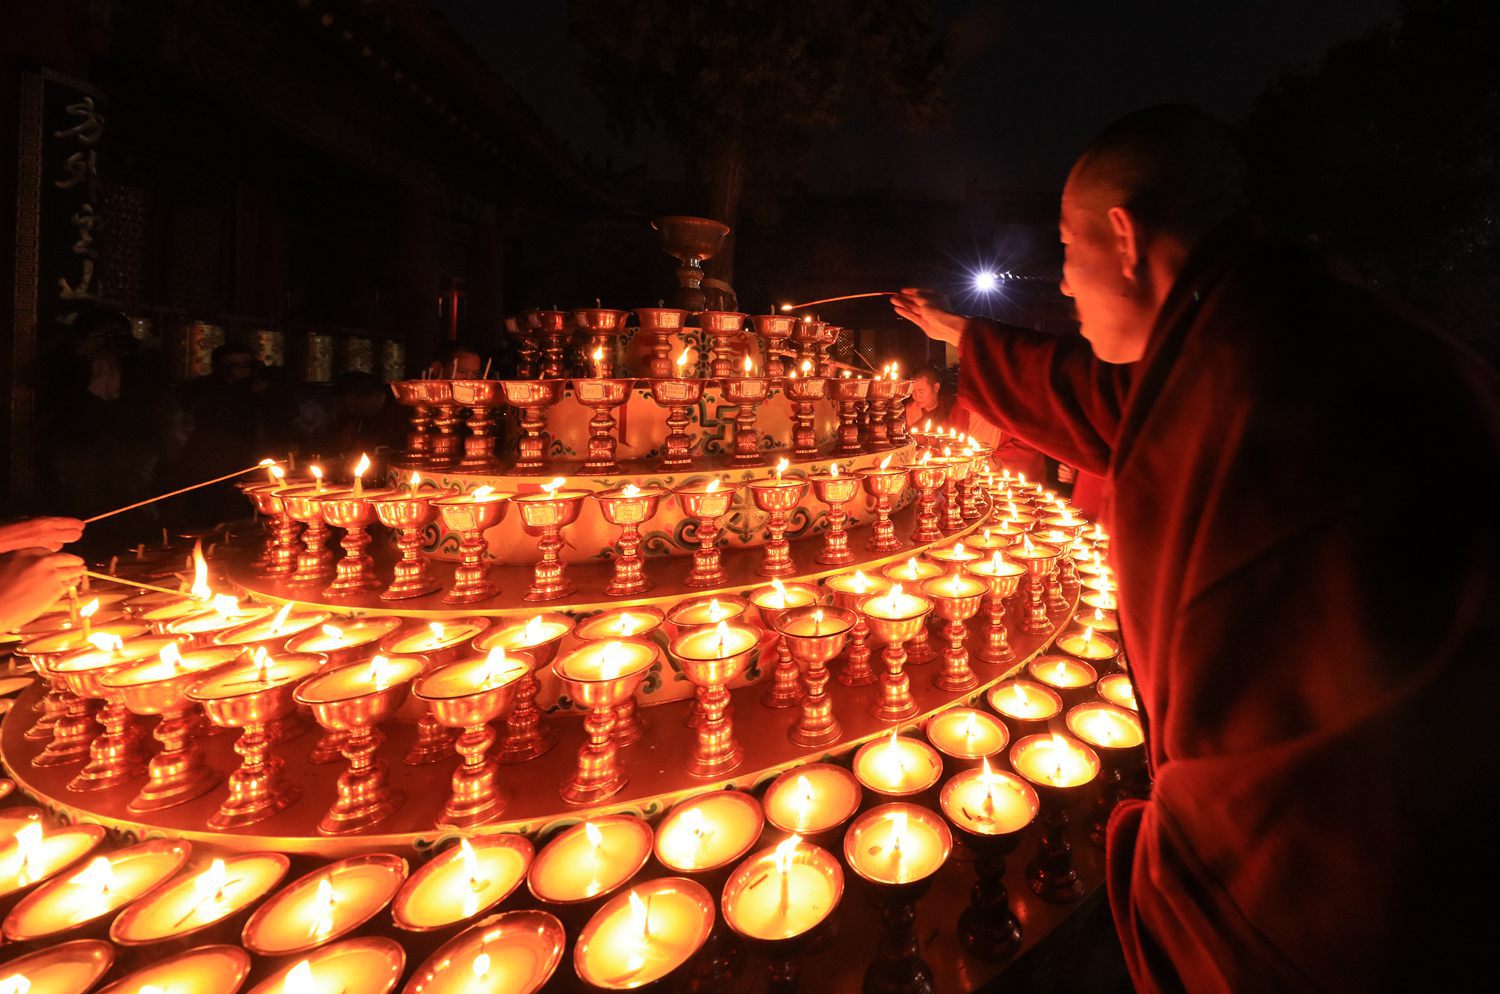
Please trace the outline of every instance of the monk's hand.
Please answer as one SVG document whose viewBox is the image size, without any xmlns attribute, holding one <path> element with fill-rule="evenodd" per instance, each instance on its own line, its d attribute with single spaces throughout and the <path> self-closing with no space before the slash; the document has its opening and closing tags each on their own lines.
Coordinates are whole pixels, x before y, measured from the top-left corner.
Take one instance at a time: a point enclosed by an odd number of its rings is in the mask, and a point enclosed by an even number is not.
<svg viewBox="0 0 1500 994">
<path fill-rule="evenodd" d="M 41 549 L 26 549 L 0 556 L 0 631 L 11 631 L 28 623 L 47 611 L 81 581 L 85 567 L 84 560 L 71 554 L 45 551 Z"/>
<path fill-rule="evenodd" d="M 72 517 L 41 516 L 0 525 L 0 554 L 22 549 L 40 548 L 55 552 L 65 545 L 78 540 L 83 534 L 84 522 Z"/>
<path fill-rule="evenodd" d="M 906 288 L 890 299 L 897 315 L 915 323 L 929 338 L 958 347 L 967 318 L 952 312 L 948 299 L 941 291 L 919 288 Z"/>
</svg>

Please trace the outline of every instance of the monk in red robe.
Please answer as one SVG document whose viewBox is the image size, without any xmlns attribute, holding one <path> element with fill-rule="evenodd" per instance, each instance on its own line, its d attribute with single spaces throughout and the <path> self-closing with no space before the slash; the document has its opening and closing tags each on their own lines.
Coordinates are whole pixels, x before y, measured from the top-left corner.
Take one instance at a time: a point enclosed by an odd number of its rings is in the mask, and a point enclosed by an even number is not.
<svg viewBox="0 0 1500 994">
<path fill-rule="evenodd" d="M 1125 642 L 1146 726 L 1154 795 L 1116 809 L 1108 836 L 1109 895 L 1132 978 L 1139 991 L 1241 992 L 1473 989 L 1495 983 L 1493 901 L 1468 902 L 1498 879 L 1490 809 L 1500 791 L 1497 677 L 1500 673 L 1500 541 L 1488 483 L 1500 477 L 1500 392 L 1494 372 L 1454 342 L 1334 274 L 1325 262 L 1245 215 L 1245 171 L 1226 129 L 1190 108 L 1162 107 L 1133 114 L 1108 128 L 1076 162 L 1063 193 L 1060 228 L 1066 254 L 1062 290 L 1076 301 L 1083 338 L 1059 337 L 949 313 L 938 294 L 912 289 L 894 299 L 898 313 L 961 350 L 961 400 L 1056 459 L 1103 477 Z M 1441 485 L 1425 474 L 1434 466 L 1460 473 Z"/>
</svg>

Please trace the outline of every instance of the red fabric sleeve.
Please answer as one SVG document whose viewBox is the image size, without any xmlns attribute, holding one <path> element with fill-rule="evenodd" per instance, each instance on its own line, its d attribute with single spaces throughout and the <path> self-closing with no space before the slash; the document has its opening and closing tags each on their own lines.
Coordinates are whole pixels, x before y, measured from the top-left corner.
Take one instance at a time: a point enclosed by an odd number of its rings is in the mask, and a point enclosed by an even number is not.
<svg viewBox="0 0 1500 994">
<path fill-rule="evenodd" d="M 959 398 L 983 417 L 1055 459 L 1101 476 L 1106 474 L 1130 381 L 1130 366 L 1104 364 L 1095 359 L 1087 342 L 1079 338 L 1061 337 L 972 317 L 965 327 L 960 346 Z"/>
</svg>

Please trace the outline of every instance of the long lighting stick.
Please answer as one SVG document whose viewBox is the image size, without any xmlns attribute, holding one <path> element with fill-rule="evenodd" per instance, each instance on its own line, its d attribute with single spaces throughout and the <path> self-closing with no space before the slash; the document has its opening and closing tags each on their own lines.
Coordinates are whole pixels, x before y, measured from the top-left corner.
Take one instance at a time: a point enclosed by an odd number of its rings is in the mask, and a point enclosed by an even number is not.
<svg viewBox="0 0 1500 994">
<path fill-rule="evenodd" d="M 897 295 L 901 291 L 877 291 L 825 298 L 796 304 L 781 304 L 780 311 L 786 312 L 818 305 L 849 300 L 877 297 L 887 297 Z"/>
<path fill-rule="evenodd" d="M 229 474 L 166 493 L 84 519 L 85 525 L 99 520 L 144 506 L 200 488 L 232 479 L 265 468 L 273 463 L 266 461 Z"/>
<path fill-rule="evenodd" d="M 185 596 L 188 596 L 187 592 L 179 589 L 174 589 L 127 579 L 107 573 L 85 570 L 84 575 L 88 577 L 134 587 L 149 591 Z"/>
</svg>

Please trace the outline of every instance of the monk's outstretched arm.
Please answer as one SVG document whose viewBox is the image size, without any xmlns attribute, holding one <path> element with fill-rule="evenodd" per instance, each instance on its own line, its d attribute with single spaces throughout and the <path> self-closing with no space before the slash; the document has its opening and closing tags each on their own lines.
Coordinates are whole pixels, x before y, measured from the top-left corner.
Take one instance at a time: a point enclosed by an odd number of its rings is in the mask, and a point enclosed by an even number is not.
<svg viewBox="0 0 1500 994">
<path fill-rule="evenodd" d="M 1061 462 L 1101 476 L 1107 471 L 1129 382 L 1129 367 L 1098 362 L 1083 339 L 1053 335 L 973 317 L 965 324 L 960 345 L 959 396 L 964 402 L 982 416 Z"/>
</svg>

